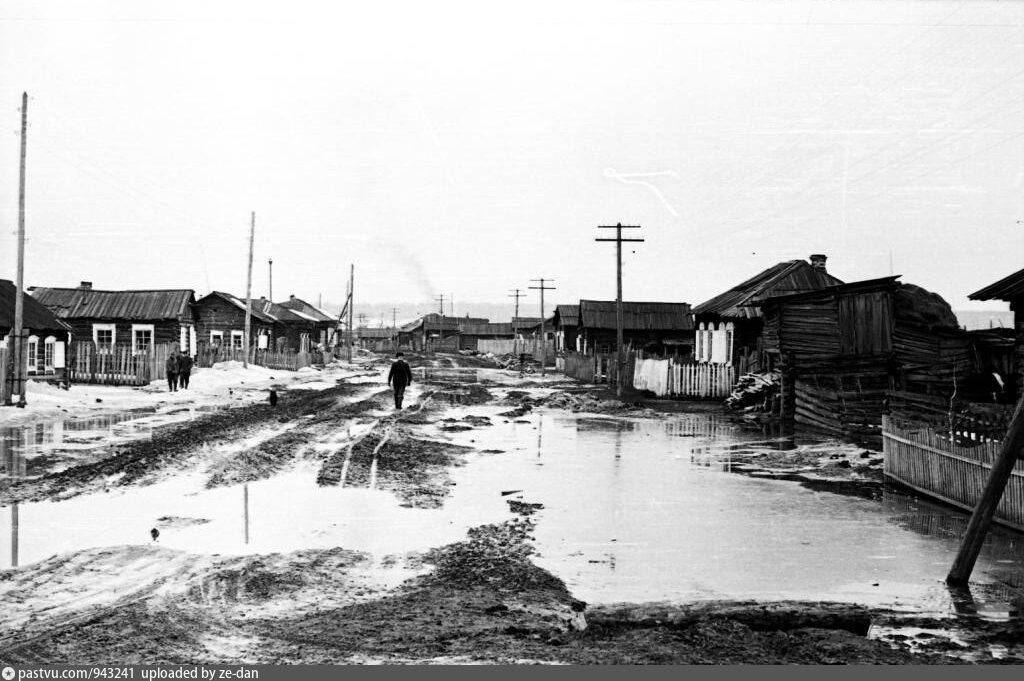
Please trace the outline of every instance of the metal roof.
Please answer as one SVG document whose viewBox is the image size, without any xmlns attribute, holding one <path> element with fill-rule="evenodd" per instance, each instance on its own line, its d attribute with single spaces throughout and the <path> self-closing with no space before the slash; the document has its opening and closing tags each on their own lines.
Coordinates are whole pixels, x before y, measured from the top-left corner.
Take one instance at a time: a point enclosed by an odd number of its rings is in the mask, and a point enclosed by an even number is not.
<svg viewBox="0 0 1024 681">
<path fill-rule="evenodd" d="M 694 328 L 690 305 L 686 303 L 652 302 L 631 302 L 623 301 L 623 328 L 631 330 L 647 330 L 688 331 Z M 584 328 L 616 328 L 617 324 L 616 301 L 602 301 L 580 300 L 580 326 Z"/>
<path fill-rule="evenodd" d="M 194 291 L 190 289 L 160 290 L 129 290 L 115 291 L 86 288 L 58 288 L 36 287 L 32 292 L 33 297 L 48 308 L 60 319 L 101 319 L 146 320 L 176 319 L 191 316 L 189 305 L 195 302 Z"/>
<path fill-rule="evenodd" d="M 562 326 L 578 326 L 580 313 L 579 309 L 579 305 L 557 305 L 554 316 L 559 320 Z"/>
<path fill-rule="evenodd" d="M 481 324 L 464 324 L 461 328 L 461 333 L 465 335 L 479 335 L 483 336 L 490 335 L 500 335 L 507 336 L 511 338 L 514 333 L 512 323 L 489 323 Z"/>
<path fill-rule="evenodd" d="M 56 317 L 49 309 L 26 292 L 23 297 L 23 327 L 33 331 L 57 331 L 66 332 L 71 328 Z M 0 327 L 5 331 L 13 328 L 14 322 L 17 289 L 12 281 L 0 279 Z"/>
<path fill-rule="evenodd" d="M 752 305 L 761 300 L 771 297 L 818 289 L 844 283 L 837 278 L 803 260 L 793 260 L 779 263 L 762 271 L 753 277 L 717 296 L 694 307 L 693 314 L 714 314 L 722 317 L 749 318 L 760 316 L 760 310 Z"/>
<path fill-rule="evenodd" d="M 228 293 L 218 291 L 214 291 L 199 300 L 197 304 L 201 304 L 210 297 L 217 297 L 236 307 L 244 312 L 246 309 L 246 302 Z M 251 312 L 253 318 L 257 319 L 263 322 L 272 324 L 278 321 L 277 319 L 266 314 L 260 310 L 259 299 L 253 299 Z"/>
<path fill-rule="evenodd" d="M 300 312 L 319 322 L 334 322 L 338 317 L 332 317 L 316 307 L 297 297 L 293 297 L 286 301 L 277 304 L 296 312 Z"/>
<path fill-rule="evenodd" d="M 969 295 L 968 298 L 974 300 L 997 300 L 1010 301 L 1019 298 L 1024 297 L 1024 268 L 1004 278 Z"/>
</svg>

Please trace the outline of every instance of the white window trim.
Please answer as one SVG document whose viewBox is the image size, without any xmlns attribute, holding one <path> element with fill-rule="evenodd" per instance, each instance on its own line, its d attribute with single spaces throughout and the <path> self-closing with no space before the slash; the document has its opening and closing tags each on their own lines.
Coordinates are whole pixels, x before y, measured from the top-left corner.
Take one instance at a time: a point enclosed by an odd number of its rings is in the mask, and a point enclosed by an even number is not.
<svg viewBox="0 0 1024 681">
<path fill-rule="evenodd" d="M 231 344 L 230 348 L 234 349 L 236 347 L 235 342 L 235 338 L 241 339 L 241 341 L 237 347 L 240 348 L 244 348 L 244 331 L 233 330 L 230 332 Z"/>
<path fill-rule="evenodd" d="M 57 341 L 56 337 L 51 335 L 44 340 L 44 371 L 50 373 L 55 369 L 56 355 L 56 349 Z M 50 356 L 50 362 L 45 361 L 48 353 Z"/>
<path fill-rule="evenodd" d="M 38 356 L 39 337 L 34 334 L 28 336 L 27 341 L 27 372 L 32 375 L 39 373 Z"/>
<path fill-rule="evenodd" d="M 155 324 L 132 324 L 131 331 L 132 352 L 134 353 L 138 352 L 137 346 L 136 333 L 138 331 L 150 331 L 150 349 L 155 345 Z"/>
<path fill-rule="evenodd" d="M 212 330 L 210 333 L 210 341 L 211 345 L 215 343 L 222 346 L 224 343 L 224 332 L 220 331 Z"/>
<path fill-rule="evenodd" d="M 111 350 L 116 346 L 116 324 L 105 324 L 93 323 L 93 341 L 98 351 L 100 346 L 98 340 L 98 332 L 108 330 L 111 332 Z"/>
</svg>

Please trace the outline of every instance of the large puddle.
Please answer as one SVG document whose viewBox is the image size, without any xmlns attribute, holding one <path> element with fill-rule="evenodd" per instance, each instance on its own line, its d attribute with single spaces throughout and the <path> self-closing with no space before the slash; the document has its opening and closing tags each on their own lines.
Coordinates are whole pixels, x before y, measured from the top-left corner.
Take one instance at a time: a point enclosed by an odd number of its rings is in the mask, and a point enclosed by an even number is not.
<svg viewBox="0 0 1024 681">
<path fill-rule="evenodd" d="M 482 451 L 451 473 L 457 485 L 441 510 L 404 508 L 398 498 L 382 489 L 316 486 L 316 465 L 308 464 L 265 481 L 208 490 L 201 470 L 156 484 L 69 499 L 0 508 L 0 568 L 29 564 L 57 553 L 97 546 L 149 543 L 151 528 L 160 528 L 159 544 L 193 553 L 235 554 L 338 546 L 385 555 L 421 550 L 461 539 L 468 527 L 510 518 L 509 500 L 543 504 L 536 514 L 537 562 L 565 580 L 575 595 L 591 603 L 738 599 L 842 601 L 931 613 L 950 613 L 968 608 L 997 617 L 1016 614 L 1024 581 L 1024 535 L 995 528 L 975 568 L 971 593 L 950 594 L 943 584 L 966 522 L 966 514 L 888 488 L 875 499 L 817 491 L 793 482 L 732 473 L 730 455 L 734 448 L 759 437 L 711 414 L 681 414 L 662 419 L 614 419 L 539 410 L 515 422 L 495 415 L 509 407 L 456 407 L 445 416 L 487 415 L 495 425 L 442 435 Z M 15 475 L 24 461 L 9 449 L 4 466 Z M 440 424 L 424 426 L 428 433 L 441 437 Z"/>
</svg>

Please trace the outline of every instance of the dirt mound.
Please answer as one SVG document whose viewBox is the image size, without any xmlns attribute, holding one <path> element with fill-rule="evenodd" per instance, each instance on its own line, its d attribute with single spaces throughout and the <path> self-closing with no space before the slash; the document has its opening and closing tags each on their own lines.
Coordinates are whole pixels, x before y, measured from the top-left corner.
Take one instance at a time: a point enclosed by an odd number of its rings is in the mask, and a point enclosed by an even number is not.
<svg viewBox="0 0 1024 681">
<path fill-rule="evenodd" d="M 575 412 L 627 415 L 633 417 L 656 417 L 657 413 L 641 404 L 637 403 L 622 402 L 614 399 L 604 400 L 592 395 L 566 392 L 556 392 L 540 401 L 540 405 L 551 408 L 565 409 Z"/>
</svg>

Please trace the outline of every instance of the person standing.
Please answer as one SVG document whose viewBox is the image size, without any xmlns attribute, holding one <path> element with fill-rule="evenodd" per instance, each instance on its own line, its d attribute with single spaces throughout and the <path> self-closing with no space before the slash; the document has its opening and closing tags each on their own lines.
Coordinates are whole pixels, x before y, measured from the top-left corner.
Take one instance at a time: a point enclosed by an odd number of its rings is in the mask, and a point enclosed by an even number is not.
<svg viewBox="0 0 1024 681">
<path fill-rule="evenodd" d="M 178 380 L 179 356 L 176 350 L 169 355 L 165 363 L 166 374 L 169 390 L 172 392 L 177 390 Z"/>
<path fill-rule="evenodd" d="M 192 357 L 186 353 L 181 355 L 180 354 L 178 368 L 178 382 L 180 388 L 187 389 L 189 385 L 190 374 L 194 364 Z"/>
<path fill-rule="evenodd" d="M 412 383 L 412 374 L 410 366 L 404 361 L 404 353 L 398 352 L 396 355 L 396 359 L 391 365 L 388 378 L 388 383 L 394 390 L 395 410 L 401 410 L 405 388 Z"/>
</svg>

